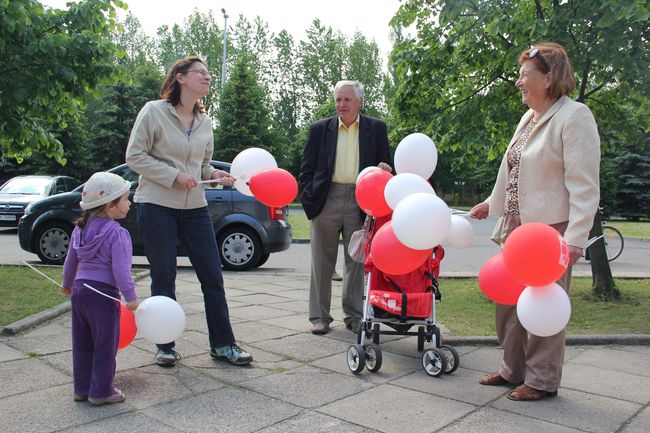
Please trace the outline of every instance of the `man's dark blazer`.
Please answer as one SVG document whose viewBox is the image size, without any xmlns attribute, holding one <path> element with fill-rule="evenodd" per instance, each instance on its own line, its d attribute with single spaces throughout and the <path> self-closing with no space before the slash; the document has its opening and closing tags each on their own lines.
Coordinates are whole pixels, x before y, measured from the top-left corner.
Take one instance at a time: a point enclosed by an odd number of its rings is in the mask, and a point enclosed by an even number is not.
<svg viewBox="0 0 650 433">
<path fill-rule="evenodd" d="M 334 168 L 339 125 L 338 115 L 315 122 L 311 125 L 301 164 L 299 178 L 301 189 L 301 202 L 308 219 L 312 219 L 322 212 L 329 190 Z M 376 118 L 360 115 L 359 122 L 359 170 L 371 166 L 375 166 L 382 162 L 390 164 L 390 154 L 388 145 L 387 128 L 384 122 Z"/>
</svg>

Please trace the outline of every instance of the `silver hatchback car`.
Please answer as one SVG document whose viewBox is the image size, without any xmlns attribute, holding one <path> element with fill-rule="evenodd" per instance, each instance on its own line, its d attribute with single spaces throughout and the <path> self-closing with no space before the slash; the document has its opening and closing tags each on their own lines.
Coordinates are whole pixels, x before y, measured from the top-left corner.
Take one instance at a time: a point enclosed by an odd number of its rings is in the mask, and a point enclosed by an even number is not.
<svg viewBox="0 0 650 433">
<path fill-rule="evenodd" d="M 288 207 L 276 208 L 266 206 L 254 198 L 240 193 L 236 188 L 219 186 L 215 188 L 206 185 L 205 193 L 221 257 L 223 267 L 229 270 L 242 271 L 261 266 L 267 261 L 271 253 L 288 249 L 292 241 L 291 227 L 287 221 Z M 42 261 L 49 264 L 60 264 L 65 259 L 74 222 L 82 214 L 79 206 L 83 184 L 71 192 L 55 195 L 32 203 L 25 209 L 25 213 L 18 223 L 18 233 L 20 245 L 24 250 L 37 254 Z M 125 219 L 119 221 L 131 234 L 134 255 L 145 256 L 145 247 L 137 229 L 136 220 L 136 205 L 132 206 Z M 108 171 L 119 175 L 132 183 L 130 196 L 131 202 L 139 176 L 124 163 Z M 212 160 L 212 166 L 229 172 L 231 164 Z M 178 243 L 178 255 L 183 256 L 187 254 Z"/>
</svg>

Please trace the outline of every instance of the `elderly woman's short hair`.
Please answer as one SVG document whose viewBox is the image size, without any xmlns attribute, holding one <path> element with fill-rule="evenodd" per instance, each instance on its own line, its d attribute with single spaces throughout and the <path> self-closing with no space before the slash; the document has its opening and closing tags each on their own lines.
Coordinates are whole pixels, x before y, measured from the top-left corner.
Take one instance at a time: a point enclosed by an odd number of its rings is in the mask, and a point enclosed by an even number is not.
<svg viewBox="0 0 650 433">
<path fill-rule="evenodd" d="M 565 95 L 569 95 L 575 88 L 575 82 L 574 71 L 565 49 L 561 45 L 554 43 L 547 42 L 534 45 L 521 53 L 519 57 L 519 64 L 521 65 L 527 61 L 533 61 L 537 69 L 544 73 L 551 73 L 551 85 L 548 91 L 549 96 L 555 100 Z M 536 48 L 540 52 L 531 57 L 530 52 Z"/>
</svg>

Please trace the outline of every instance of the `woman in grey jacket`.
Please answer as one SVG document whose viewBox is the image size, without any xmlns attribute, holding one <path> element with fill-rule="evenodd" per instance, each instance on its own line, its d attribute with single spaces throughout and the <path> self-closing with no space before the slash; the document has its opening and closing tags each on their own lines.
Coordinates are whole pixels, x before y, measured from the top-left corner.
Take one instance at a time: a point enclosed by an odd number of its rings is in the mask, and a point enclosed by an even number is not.
<svg viewBox="0 0 650 433">
<path fill-rule="evenodd" d="M 599 179 L 600 141 L 596 124 L 592 114 L 586 106 L 571 100 L 567 95 L 575 88 L 573 69 L 564 48 L 555 43 L 543 43 L 530 48 L 520 55 L 520 76 L 515 85 L 521 92 L 523 102 L 530 107 L 521 120 L 503 158 L 492 194 L 483 202 L 476 205 L 470 212 L 471 217 L 482 219 L 490 215 L 501 216 L 502 225 L 495 230 L 495 237 L 502 244 L 510 233 L 520 225 L 535 221 L 547 224 L 563 234 L 568 246 L 570 265 L 557 283 L 568 292 L 571 275 L 571 267 L 582 255 L 599 201 Z M 518 320 L 515 305 L 495 305 L 497 336 L 504 350 L 501 369 L 480 379 L 482 385 L 495 385 L 522 384 L 507 395 L 510 400 L 537 400 L 556 395 L 560 384 L 565 346 L 565 330 L 547 338 L 529 335 Z"/>
<path fill-rule="evenodd" d="M 175 298 L 176 260 L 176 243 L 178 239 L 187 252 L 201 285 L 203 294 L 209 335 L 210 353 L 213 358 L 225 360 L 235 365 L 248 365 L 253 358 L 236 344 L 229 317 L 218 250 L 203 187 L 198 181 L 213 179 L 218 183 L 230 186 L 236 181 L 226 172 L 213 168 L 210 164 L 213 151 L 213 138 L 212 123 L 199 100 L 208 94 L 211 78 L 204 61 L 197 57 L 186 57 L 172 66 L 161 89 L 161 100 L 148 102 L 140 111 L 132 130 L 126 153 L 126 162 L 139 176 L 139 185 L 134 197 L 137 209 L 137 222 L 139 231 L 144 241 L 151 274 L 151 294 Z M 157 345 L 156 364 L 164 366 L 174 366 L 179 356 L 172 343 Z"/>
</svg>

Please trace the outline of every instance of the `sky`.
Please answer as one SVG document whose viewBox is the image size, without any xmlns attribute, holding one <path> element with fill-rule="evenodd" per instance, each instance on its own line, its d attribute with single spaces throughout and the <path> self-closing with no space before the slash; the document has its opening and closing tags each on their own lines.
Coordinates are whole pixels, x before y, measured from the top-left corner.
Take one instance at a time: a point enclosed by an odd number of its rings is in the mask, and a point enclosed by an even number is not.
<svg viewBox="0 0 650 433">
<path fill-rule="evenodd" d="M 268 23 L 270 31 L 276 33 L 284 29 L 293 35 L 296 41 L 304 39 L 306 30 L 315 18 L 320 19 L 321 23 L 351 37 L 357 29 L 370 40 L 374 39 L 383 55 L 387 56 L 391 49 L 389 22 L 399 8 L 402 0 L 328 0 L 322 1 L 306 0 L 154 0 L 127 0 L 128 8 L 139 20 L 145 32 L 151 36 L 155 36 L 156 29 L 162 25 L 182 24 L 184 19 L 196 8 L 201 12 L 212 11 L 219 25 L 223 27 L 223 15 L 220 9 L 225 8 L 228 17 L 228 25 L 234 24 L 240 14 L 252 22 L 257 14 Z M 65 8 L 65 4 L 71 0 L 40 0 L 43 5 L 59 8 Z"/>
</svg>

